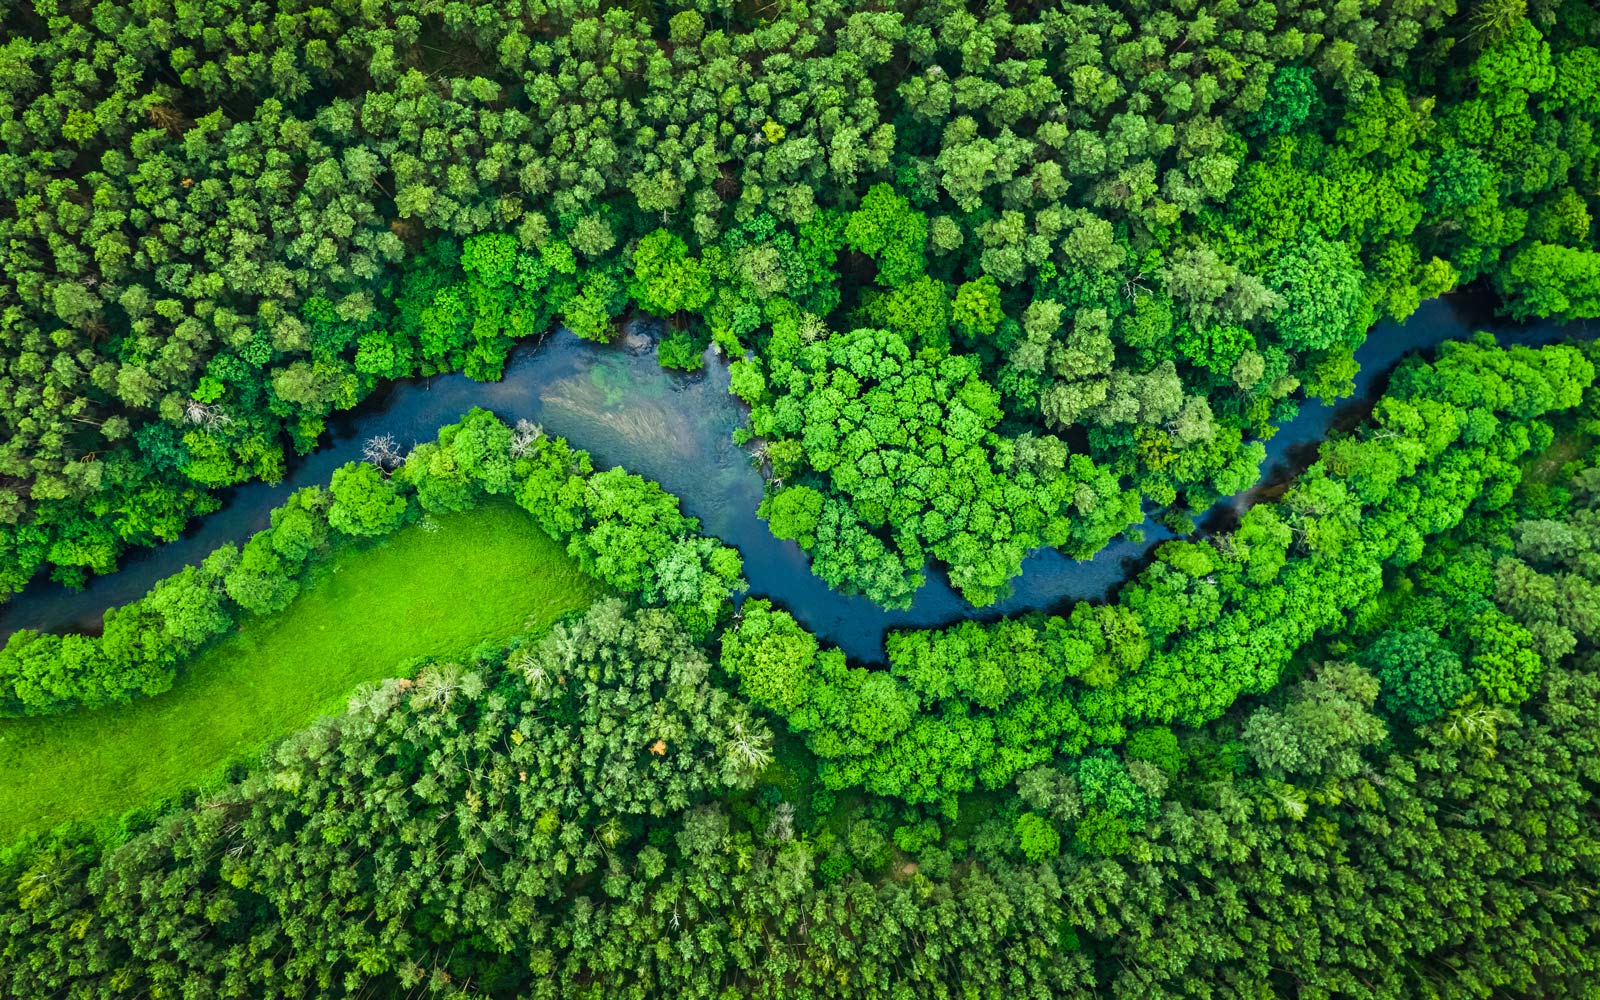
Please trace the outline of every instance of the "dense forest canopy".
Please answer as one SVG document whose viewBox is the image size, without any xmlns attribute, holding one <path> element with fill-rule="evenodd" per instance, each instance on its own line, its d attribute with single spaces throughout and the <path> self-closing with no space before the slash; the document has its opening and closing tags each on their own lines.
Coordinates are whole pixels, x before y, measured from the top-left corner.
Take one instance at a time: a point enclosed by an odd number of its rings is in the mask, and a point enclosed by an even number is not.
<svg viewBox="0 0 1600 1000">
<path fill-rule="evenodd" d="M 1005 599 L 1031 551 L 1088 559 L 1153 516 L 1172 534 L 1106 599 L 889 635 L 884 669 L 855 664 L 767 596 L 748 597 L 742 553 L 712 536 L 663 488 L 538 427 L 475 408 L 425 442 L 376 438 L 326 482 L 289 494 L 251 538 L 207 552 L 86 632 L 15 631 L 0 650 L 0 767 L 18 746 L 11 726 L 101 718 L 180 695 L 202 653 L 290 610 L 355 553 L 496 505 L 536 526 L 586 583 L 556 612 L 446 656 L 412 657 L 313 725 L 194 773 L 182 794 L 0 843 L 0 993 L 22 997 L 926 997 L 1537 1000 L 1590 997 L 1600 974 L 1600 354 L 1583 323 L 1600 317 L 1600 12 L 1590 0 L 1133 0 L 1121 4 L 958 2 L 328 2 L 0 0 L 0 602 L 44 575 L 76 587 L 217 509 L 230 486 L 279 479 L 347 412 L 396 380 L 458 372 L 487 383 L 556 327 L 608 345 L 633 313 L 663 321 L 655 356 L 670 369 L 721 365 L 747 419 L 735 435 L 765 479 L 758 513 L 828 587 L 898 610 L 937 572 L 977 609 Z M 1402 361 L 1290 481 L 1251 492 L 1201 532 L 1199 514 L 1259 483 L 1268 439 L 1305 404 L 1350 396 L 1374 325 L 1468 287 L 1511 319 L 1551 321 L 1553 344 L 1505 347 L 1484 333 Z"/>
<path fill-rule="evenodd" d="M 0 541 L 11 591 L 43 565 L 67 581 L 113 568 L 124 548 L 173 537 L 221 485 L 281 476 L 286 464 L 383 379 L 452 369 L 494 379 L 511 344 L 557 323 L 600 339 L 626 307 L 693 318 L 663 356 L 692 365 L 708 338 L 734 358 L 754 348 L 740 393 L 770 417 L 777 511 L 830 583 L 899 603 L 932 557 L 980 604 L 1002 591 L 1026 549 L 1043 543 L 1089 552 L 1134 522 L 1138 497 L 1183 515 L 1253 479 L 1261 437 L 1305 396 L 1348 392 L 1352 351 L 1372 322 L 1471 280 L 1491 279 L 1516 315 L 1584 317 L 1600 314 L 1600 268 L 1593 251 L 1600 15 L 1583 0 L 1342 4 L 1151 0 L 1124 6 L 915 3 L 858 9 L 830 3 L 676 9 L 657 4 L 531 3 L 519 14 L 461 4 L 210 5 L 9 3 L 0 96 L 0 333 L 5 345 Z M 930 415 L 923 437 L 986 438 L 944 506 L 873 498 L 905 485 L 896 444 L 863 427 L 839 463 L 800 432 L 817 380 L 795 385 L 795 344 L 883 329 L 915 351 L 964 357 L 1000 416 Z M 1025 491 L 1037 513 L 993 516 Z"/>
<path fill-rule="evenodd" d="M 345 713 L 287 741 L 237 783 L 211 790 L 106 849 L 66 838 L 13 850 L 0 896 L 4 982 L 13 995 L 291 995 L 943 997 L 977 990 L 1038 997 L 1133 996 L 1580 997 L 1595 975 L 1597 753 L 1600 452 L 1554 469 L 1478 504 L 1327 629 L 1297 662 L 1294 680 L 1203 725 L 1136 725 L 1120 746 L 1026 761 L 1002 794 L 919 805 L 871 794 L 835 795 L 798 749 L 775 742 L 756 705 L 830 699 L 783 690 L 769 671 L 729 689 L 675 614 L 606 600 L 541 640 L 516 641 L 357 692 Z M 765 658 L 803 668 L 808 636 L 749 611 L 722 656 L 746 657 L 757 628 Z M 1592 388 L 1580 422 L 1562 424 L 1591 442 L 1600 430 L 1600 402 Z M 1320 557 L 1291 545 L 1281 571 L 1327 572 Z"/>
</svg>

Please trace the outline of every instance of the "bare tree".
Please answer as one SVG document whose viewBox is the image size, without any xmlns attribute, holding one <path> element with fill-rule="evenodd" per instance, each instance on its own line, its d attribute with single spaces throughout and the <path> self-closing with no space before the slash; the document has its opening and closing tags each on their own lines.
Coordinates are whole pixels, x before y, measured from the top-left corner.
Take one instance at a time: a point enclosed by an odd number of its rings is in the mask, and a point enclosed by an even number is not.
<svg viewBox="0 0 1600 1000">
<path fill-rule="evenodd" d="M 449 705 L 461 688 L 462 667 L 453 663 L 429 668 L 420 673 L 414 682 L 412 693 L 413 705 L 443 708 Z"/>
<path fill-rule="evenodd" d="M 188 423 L 211 428 L 223 426 L 231 422 L 231 418 L 218 406 L 191 399 L 186 402 L 184 412 L 184 418 Z"/>
<path fill-rule="evenodd" d="M 522 418 L 515 425 L 511 447 L 511 454 L 515 457 L 522 457 L 529 453 L 537 442 L 545 437 L 545 433 L 542 427 L 536 423 Z"/>
<path fill-rule="evenodd" d="M 401 464 L 403 460 L 397 441 L 392 434 L 386 434 L 368 438 L 364 444 L 362 452 L 364 460 L 384 470 L 389 470 Z"/>
</svg>

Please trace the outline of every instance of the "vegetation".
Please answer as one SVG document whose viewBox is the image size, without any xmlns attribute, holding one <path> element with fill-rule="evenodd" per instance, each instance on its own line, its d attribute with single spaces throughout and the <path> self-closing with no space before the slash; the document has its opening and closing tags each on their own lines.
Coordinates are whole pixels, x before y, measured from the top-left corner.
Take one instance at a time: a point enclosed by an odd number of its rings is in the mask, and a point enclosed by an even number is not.
<svg viewBox="0 0 1600 1000">
<path fill-rule="evenodd" d="M 1004 787 L 1020 772 L 1054 757 L 1121 743 L 1129 731 L 1149 724 L 1201 724 L 1227 710 L 1240 696 L 1270 691 L 1302 647 L 1383 589 L 1385 567 L 1404 567 L 1424 556 L 1431 537 L 1456 526 L 1469 512 L 1501 508 L 1520 477 L 1519 458 L 1550 441 L 1553 432 L 1538 417 L 1578 406 L 1595 377 L 1595 365 L 1572 346 L 1503 351 L 1482 343 L 1448 345 L 1436 363 L 1410 362 L 1395 374 L 1366 431 L 1332 441 L 1279 504 L 1253 506 L 1235 531 L 1203 541 L 1164 544 L 1152 563 L 1109 604 L 1080 603 L 1067 615 L 890 635 L 888 673 L 847 667 L 838 651 L 823 651 L 783 612 L 757 602 L 724 638 L 722 664 L 750 695 L 809 736 L 830 788 L 863 785 L 876 793 L 929 803 L 977 786 Z M 1405 705 L 1410 722 L 1426 722 L 1473 688 L 1460 663 L 1398 635 L 1377 646 L 1378 677 L 1407 677 L 1407 685 L 1386 694 L 1386 705 Z M 1531 687 L 1526 667 L 1481 676 L 1478 687 L 1493 700 L 1521 700 Z"/>
<path fill-rule="evenodd" d="M 1211 996 L 1220 982 L 1243 994 L 1289 995 L 1308 987 L 1348 996 L 1579 996 L 1596 973 L 1592 892 L 1600 662 L 1589 607 L 1529 645 L 1546 603 L 1525 604 L 1506 580 L 1596 594 L 1592 523 L 1600 493 L 1600 453 L 1567 486 L 1522 492 L 1450 529 L 1393 587 L 1331 632 L 1294 685 L 1199 728 L 1143 727 L 1122 747 L 1028 768 L 1004 804 L 972 800 L 927 810 L 866 796 L 839 802 L 775 760 L 767 727 L 743 698 L 712 686 L 712 665 L 674 615 L 603 600 L 580 622 L 425 669 L 414 681 L 385 681 L 352 699 L 349 711 L 286 742 L 258 770 L 107 850 L 65 840 L 13 857 L 0 900 L 8 990 L 22 995 L 135 989 L 224 995 L 342 995 L 409 990 L 445 995 L 591 994 L 886 996 L 976 988 L 1075 998 L 1154 988 L 1173 996 Z M 1385 704 L 1391 683 L 1338 653 L 1376 649 L 1401 624 L 1484 665 L 1483 641 L 1458 612 L 1464 603 L 1503 621 L 1498 635 L 1533 657 L 1526 705 L 1494 705 L 1480 690 L 1425 723 Z M 1212 892 L 1192 891 L 1200 868 Z"/>
<path fill-rule="evenodd" d="M 349 693 L 365 682 L 409 675 L 406 663 L 418 657 L 447 658 L 530 631 L 537 634 L 564 615 L 584 608 L 602 590 L 521 512 L 501 502 L 467 513 L 442 515 L 367 547 L 343 546 L 334 553 L 313 582 L 281 612 L 252 619 L 185 662 L 181 681 L 160 697 L 58 717 L 0 721 L 0 841 L 69 821 L 105 821 L 220 780 L 228 763 L 253 760 L 272 743 L 343 705 Z"/>
<path fill-rule="evenodd" d="M 214 508 L 219 488 L 281 475 L 346 410 L 392 379 L 455 372 L 495 380 L 514 345 L 558 325 L 604 343 L 630 308 L 666 319 L 661 363 L 688 370 L 719 354 L 750 419 L 737 435 L 768 482 L 758 511 L 831 588 L 906 608 L 932 566 L 976 607 L 1000 601 L 1034 549 L 1087 558 L 1152 515 L 1174 535 L 1109 600 L 890 635 L 886 670 L 854 665 L 773 600 L 743 597 L 743 563 L 656 484 L 480 409 L 407 452 L 389 438 L 288 502 L 244 547 L 223 547 L 107 617 L 102 636 L 17 633 L 0 649 L 0 715 L 0 827 L 0 994 L 28 997 L 942 997 L 1449 1000 L 1590 998 L 1600 977 L 1600 387 L 1593 343 L 1503 348 L 1483 334 L 1400 363 L 1365 416 L 1335 433 L 1294 481 L 1196 532 L 1196 515 L 1257 482 L 1267 439 L 1306 402 L 1349 395 L 1368 329 L 1469 283 L 1519 321 L 1600 318 L 1600 13 L 1589 0 L 1129 0 L 1123 4 L 610 2 L 278 4 L 0 0 L 0 600 L 42 573 L 76 584 Z"/>
<path fill-rule="evenodd" d="M 882 605 L 906 605 L 924 581 L 921 568 L 929 554 L 949 566 L 951 583 L 972 603 L 985 605 L 1004 593 L 1028 552 L 1045 544 L 1087 557 L 1142 516 L 1138 494 L 1120 489 L 1116 477 L 1051 438 L 997 441 L 991 432 L 1003 417 L 999 394 L 981 379 L 975 357 L 914 358 L 907 342 L 889 331 L 861 329 L 805 346 L 791 367 L 779 361 L 799 336 L 780 347 L 778 338 L 794 329 L 792 324 L 776 324 L 769 372 L 775 384 L 791 386 L 769 403 L 758 401 L 750 416 L 753 430 L 768 437 L 767 455 L 802 456 L 803 467 L 826 483 L 822 491 L 802 484 L 776 490 L 763 507 L 774 534 L 815 550 L 814 571 L 830 584 L 857 589 Z M 786 480 L 801 470 L 785 458 L 774 458 L 774 474 Z M 892 544 L 884 545 L 871 529 L 894 528 Z"/>
<path fill-rule="evenodd" d="M 1329 8 L 1318 1 L 1140 0 L 1125 9 L 1067 3 L 1040 12 L 946 1 L 859 11 L 830 1 L 706 13 L 687 4 L 538 3 L 523 17 L 410 4 L 280 8 L 263 20 L 234 5 L 98 8 L 84 0 L 8 2 L 0 108 L 0 266 L 0 567 L 0 593 L 18 590 L 41 568 L 68 582 L 112 569 L 125 548 L 171 538 L 227 484 L 280 476 L 291 454 L 314 446 L 332 411 L 353 406 L 385 378 L 456 370 L 495 379 L 512 344 L 557 322 L 601 340 L 628 303 L 684 320 L 665 357 L 689 365 L 712 339 L 732 358 L 754 349 L 737 384 L 775 438 L 773 508 L 830 583 L 900 604 L 931 557 L 977 602 L 1001 596 L 1022 552 L 1040 543 L 1090 551 L 1130 524 L 1131 493 L 1168 509 L 1173 525 L 1254 477 L 1260 438 L 1308 397 L 1348 393 L 1353 352 L 1376 317 L 1409 315 L 1420 300 L 1486 278 L 1516 316 L 1595 317 L 1594 193 L 1600 172 L 1600 18 L 1585 0 L 1545 0 L 1465 11 L 1451 0 Z M 810 343 L 837 359 L 862 329 L 905 340 L 905 375 L 949 369 L 980 407 L 921 414 L 901 428 L 863 428 L 842 448 L 805 438 L 804 401 L 895 398 L 894 385 L 813 385 Z M 966 454 L 959 478 L 883 500 L 912 476 L 894 465 L 911 433 Z"/>
<path fill-rule="evenodd" d="M 402 461 L 390 440 L 369 441 L 370 462 L 352 462 L 334 472 L 329 489 L 310 487 L 297 491 L 241 549 L 228 544 L 155 586 L 147 597 L 108 612 L 101 636 L 43 634 L 27 629 L 12 634 L 0 654 L 0 712 L 11 715 L 37 715 L 130 700 L 168 690 L 185 660 L 206 642 L 228 630 L 241 613 L 268 614 L 286 607 L 300 590 L 300 575 L 351 541 L 386 536 L 408 522 L 467 510 L 488 498 L 513 495 L 551 539 L 566 542 L 567 553 L 586 575 L 618 590 L 669 606 L 698 635 L 705 635 L 728 610 L 729 597 L 744 588 L 738 552 L 698 535 L 698 522 L 679 513 L 677 501 L 658 486 L 616 469 L 594 474 L 588 455 L 526 423 L 512 429 L 485 410 L 474 409 L 460 423 L 442 428 L 437 441 L 417 446 Z"/>
</svg>

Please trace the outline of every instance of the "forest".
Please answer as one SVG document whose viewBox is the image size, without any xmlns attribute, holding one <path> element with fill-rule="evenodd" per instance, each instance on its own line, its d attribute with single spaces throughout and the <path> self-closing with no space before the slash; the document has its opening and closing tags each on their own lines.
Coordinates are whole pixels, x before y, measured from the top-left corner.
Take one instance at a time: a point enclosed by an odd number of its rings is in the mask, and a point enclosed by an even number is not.
<svg viewBox="0 0 1600 1000">
<path fill-rule="evenodd" d="M 0 0 L 0 773 L 0 994 L 19 997 L 1079 998 L 1548 1000 L 1591 997 L 1600 975 L 1600 13 L 1591 0 L 774 1 L 288 0 Z M 598 394 L 557 432 L 509 412 L 519 372 L 557 364 L 558 348 Z M 737 470 L 680 447 L 660 413 L 726 427 L 687 390 L 712 382 L 737 412 Z M 886 623 L 876 661 L 827 640 L 828 613 Z M 435 391 L 472 400 L 441 422 L 404 421 L 408 401 Z M 722 529 L 746 479 L 765 548 Z M 669 388 L 619 381 L 606 361 L 645 352 Z M 708 484 L 680 496 L 634 466 L 654 464 Z M 1048 556 L 1066 585 L 1023 602 Z M 920 609 L 942 587 L 961 612 L 933 622 Z M 1073 576 L 1115 571 L 1100 591 Z"/>
</svg>

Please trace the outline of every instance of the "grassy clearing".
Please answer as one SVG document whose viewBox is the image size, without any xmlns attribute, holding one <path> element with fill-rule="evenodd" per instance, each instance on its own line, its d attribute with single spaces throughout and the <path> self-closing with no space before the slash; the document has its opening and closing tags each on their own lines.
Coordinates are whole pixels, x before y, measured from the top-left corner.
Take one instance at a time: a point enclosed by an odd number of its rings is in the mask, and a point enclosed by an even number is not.
<svg viewBox="0 0 1600 1000">
<path fill-rule="evenodd" d="M 1527 459 L 1522 463 L 1524 484 L 1554 485 L 1565 477 L 1562 473 L 1565 466 L 1585 456 L 1596 443 L 1590 436 L 1574 428 L 1569 428 L 1558 433 L 1549 447 L 1542 452 Z"/>
<path fill-rule="evenodd" d="M 420 655 L 444 657 L 461 654 L 483 641 L 506 639 L 530 625 L 538 628 L 587 605 L 602 591 L 525 513 L 508 503 L 436 518 L 438 531 L 410 527 L 370 547 L 339 552 L 324 568 L 320 578 L 281 614 L 252 620 L 199 654 L 185 669 L 170 692 L 132 704 L 50 718 L 0 720 L 0 843 L 68 821 L 103 822 L 220 779 L 230 763 L 258 754 L 271 742 L 342 706 L 349 693 L 361 683 L 394 675 L 399 662 Z"/>
</svg>

